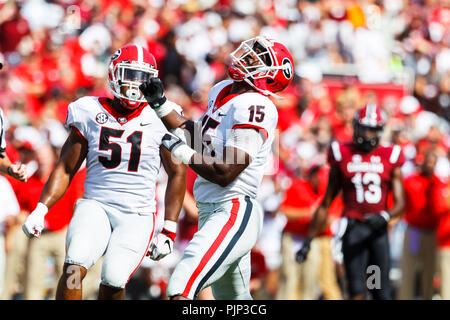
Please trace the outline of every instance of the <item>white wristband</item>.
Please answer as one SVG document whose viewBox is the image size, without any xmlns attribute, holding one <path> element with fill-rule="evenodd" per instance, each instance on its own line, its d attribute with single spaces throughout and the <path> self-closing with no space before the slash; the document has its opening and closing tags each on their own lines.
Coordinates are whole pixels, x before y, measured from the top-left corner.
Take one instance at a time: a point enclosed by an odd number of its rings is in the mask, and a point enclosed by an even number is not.
<svg viewBox="0 0 450 320">
<path fill-rule="evenodd" d="M 173 155 L 180 160 L 185 164 L 188 165 L 192 156 L 192 155 L 196 153 L 197 152 L 185 144 L 182 144 L 174 150 L 172 152 Z"/>
<path fill-rule="evenodd" d="M 174 221 L 169 220 L 165 220 L 164 223 L 164 229 L 165 229 L 170 232 L 175 233 L 177 232 L 177 223 Z"/>
<path fill-rule="evenodd" d="M 44 204 L 40 202 L 39 202 L 36 207 L 34 211 L 36 213 L 34 214 L 43 215 L 45 218 L 45 214 L 46 215 L 48 211 L 48 207 Z"/>
<path fill-rule="evenodd" d="M 389 221 L 391 217 L 388 212 L 387 212 L 383 210 L 383 211 L 380 212 L 380 214 L 387 222 Z"/>
<path fill-rule="evenodd" d="M 185 135 L 184 130 L 179 127 L 178 127 L 174 129 L 169 130 L 171 131 L 170 132 L 179 138 L 186 144 L 187 144 L 186 136 Z"/>
<path fill-rule="evenodd" d="M 166 102 L 159 107 L 155 109 L 154 108 L 156 115 L 160 118 L 161 118 L 167 115 L 173 110 L 175 109 L 174 104 L 176 107 L 176 104 L 175 103 L 168 100 L 166 100 Z"/>
</svg>

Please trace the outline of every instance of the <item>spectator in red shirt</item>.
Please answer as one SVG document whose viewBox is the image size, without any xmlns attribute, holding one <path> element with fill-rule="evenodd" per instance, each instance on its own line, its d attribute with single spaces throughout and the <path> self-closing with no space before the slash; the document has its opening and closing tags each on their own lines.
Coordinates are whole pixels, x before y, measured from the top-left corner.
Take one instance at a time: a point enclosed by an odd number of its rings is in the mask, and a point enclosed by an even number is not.
<svg viewBox="0 0 450 320">
<path fill-rule="evenodd" d="M 352 140 L 353 134 L 353 128 L 352 124 L 353 116 L 355 112 L 360 106 L 361 97 L 358 88 L 355 86 L 349 86 L 336 97 L 336 111 L 335 116 L 330 118 L 331 122 L 333 131 L 333 136 L 336 141 L 343 142 L 347 142 Z"/>
<path fill-rule="evenodd" d="M 20 208 L 19 213 L 13 224 L 9 225 L 10 233 L 10 238 L 9 249 L 6 256 L 5 275 L 5 281 L 2 294 L 1 299 L 7 300 L 12 299 L 15 294 L 19 293 L 17 290 L 21 291 L 25 285 L 26 251 L 27 252 L 28 241 L 19 227 L 25 220 L 28 212 L 22 208 L 17 190 L 24 185 L 15 180 L 9 179 L 17 198 Z M 36 170 L 37 165 L 36 158 L 36 154 L 35 150 L 40 147 L 42 143 L 37 131 L 33 128 L 29 127 L 22 127 L 14 130 L 14 137 L 8 146 L 13 150 L 17 150 L 18 155 L 14 155 L 14 161 L 18 160 L 27 166 L 28 179 Z M 24 137 L 30 137 L 27 139 Z"/>
<path fill-rule="evenodd" d="M 20 16 L 20 4 L 17 2 L 8 2 L 0 7 L 0 34 L 2 35 L 0 38 L 0 52 L 6 53 L 10 53 L 14 52 L 17 48 L 23 37 L 29 34 L 30 32 L 29 26 L 27 20 Z"/>
<path fill-rule="evenodd" d="M 284 300 L 291 300 L 295 299 L 308 300 L 315 300 L 319 298 L 320 288 L 326 299 L 341 299 L 341 293 L 337 284 L 336 274 L 333 269 L 331 276 L 332 277 L 331 286 L 324 286 L 319 279 L 323 279 L 323 265 L 331 265 L 327 262 L 332 259 L 331 254 L 330 243 L 332 234 L 329 226 L 319 237 L 312 241 L 310 254 L 304 264 L 300 264 L 296 263 L 294 255 L 296 251 L 300 248 L 303 240 L 307 235 L 314 210 L 318 205 L 325 192 L 325 188 L 327 184 L 327 168 L 316 166 L 309 170 L 305 178 L 294 178 L 291 185 L 287 190 L 281 206 L 281 211 L 287 216 L 287 222 L 283 231 L 282 240 L 282 262 L 280 272 L 280 281 L 277 299 Z M 329 252 L 325 256 L 321 252 Z"/>
<path fill-rule="evenodd" d="M 443 300 L 450 300 L 450 181 L 447 176 L 447 181 L 439 179 L 434 179 L 434 188 L 430 195 L 431 199 L 430 201 L 435 211 L 438 215 L 437 237 L 439 269 L 441 276 L 441 282 L 440 295 Z"/>
<path fill-rule="evenodd" d="M 21 248 L 29 248 L 20 253 L 26 256 L 27 262 L 25 272 L 24 298 L 28 300 L 41 300 L 45 299 L 47 295 L 46 275 L 46 259 L 51 256 L 55 262 L 55 272 L 54 279 L 59 279 L 61 274 L 65 256 L 65 239 L 67 227 L 71 219 L 74 207 L 77 200 L 82 196 L 84 179 L 86 174 L 84 168 L 74 177 L 68 190 L 56 205 L 50 209 L 45 218 L 45 229 L 42 233 L 39 241 L 28 240 L 22 233 L 22 240 L 27 244 Z M 18 149 L 28 149 L 27 152 L 33 152 L 37 165 L 37 169 L 28 179 L 26 183 L 15 184 L 14 188 L 20 207 L 22 214 L 26 215 L 33 211 L 36 203 L 56 161 L 59 150 L 59 148 L 53 148 L 48 141 L 43 138 L 33 142 L 22 140 L 22 135 L 17 135 L 15 142 L 23 144 Z M 29 127 L 28 137 L 32 133 L 39 136 L 41 134 L 33 128 Z M 52 290 L 49 296 L 54 297 L 56 285 L 56 281 L 52 286 Z"/>
<path fill-rule="evenodd" d="M 251 251 L 251 268 L 250 291 L 253 297 L 258 297 L 264 289 L 264 283 L 266 278 L 269 271 L 265 262 L 265 258 L 263 253 L 255 247 Z M 262 299 L 266 298 L 262 295 Z"/>
<path fill-rule="evenodd" d="M 416 290 L 415 286 L 417 273 L 419 270 L 421 277 L 421 291 L 420 296 L 424 299 L 432 299 L 433 293 L 433 278 L 435 273 L 437 248 L 436 239 L 436 230 L 438 223 L 440 211 L 443 209 L 438 208 L 438 203 L 442 203 L 443 199 L 436 199 L 435 195 L 441 193 L 437 190 L 442 189 L 442 183 L 438 177 L 434 174 L 434 170 L 437 160 L 436 154 L 428 151 L 423 162 L 417 171 L 404 179 L 405 201 L 405 205 L 404 218 L 408 225 L 405 233 L 401 263 L 402 277 L 398 295 L 398 299 L 414 299 Z"/>
</svg>

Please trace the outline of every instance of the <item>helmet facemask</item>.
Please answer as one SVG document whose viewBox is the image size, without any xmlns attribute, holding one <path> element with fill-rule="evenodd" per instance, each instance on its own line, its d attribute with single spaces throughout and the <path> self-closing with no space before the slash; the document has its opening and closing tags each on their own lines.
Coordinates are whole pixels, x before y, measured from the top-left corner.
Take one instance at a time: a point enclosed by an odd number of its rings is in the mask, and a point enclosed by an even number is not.
<svg viewBox="0 0 450 320">
<path fill-rule="evenodd" d="M 270 66 L 273 66 L 273 59 L 268 48 L 263 45 L 262 41 L 268 41 L 263 38 L 258 37 L 242 42 L 241 44 L 237 49 L 230 54 L 234 67 L 239 70 L 243 77 L 250 77 L 253 79 L 257 79 L 269 76 L 273 77 L 276 70 L 271 70 Z"/>
<path fill-rule="evenodd" d="M 369 126 L 363 125 L 354 120 L 353 126 L 354 128 L 353 139 L 358 149 L 364 152 L 369 152 L 375 149 L 378 145 L 381 139 L 383 128 L 382 126 L 373 127 Z M 366 135 L 367 131 L 375 131 L 376 135 L 372 137 Z"/>
<path fill-rule="evenodd" d="M 271 42 L 262 36 L 258 36 L 249 40 L 243 41 L 237 49 L 230 54 L 232 60 L 232 64 L 229 69 L 231 78 L 237 81 L 246 81 L 251 86 L 264 94 L 279 98 L 281 98 L 265 88 L 265 82 L 273 80 L 277 74 L 279 70 L 283 70 L 288 66 L 284 65 L 278 66 L 276 62 L 275 55 L 271 47 L 272 46 Z"/>
<path fill-rule="evenodd" d="M 132 109 L 136 108 L 142 103 L 146 102 L 145 97 L 139 89 L 140 85 L 152 77 L 158 77 L 158 70 L 154 69 L 151 65 L 144 62 L 129 61 L 124 61 L 116 64 L 113 68 L 110 73 L 112 77 L 109 82 L 109 86 L 114 96 L 123 102 L 123 103 L 127 108 Z"/>
<path fill-rule="evenodd" d="M 353 140 L 358 149 L 364 152 L 369 152 L 376 148 L 380 142 L 386 120 L 386 116 L 384 112 L 377 105 L 373 103 L 367 103 L 365 107 L 361 109 L 356 112 L 352 123 L 354 131 L 353 134 Z"/>
</svg>

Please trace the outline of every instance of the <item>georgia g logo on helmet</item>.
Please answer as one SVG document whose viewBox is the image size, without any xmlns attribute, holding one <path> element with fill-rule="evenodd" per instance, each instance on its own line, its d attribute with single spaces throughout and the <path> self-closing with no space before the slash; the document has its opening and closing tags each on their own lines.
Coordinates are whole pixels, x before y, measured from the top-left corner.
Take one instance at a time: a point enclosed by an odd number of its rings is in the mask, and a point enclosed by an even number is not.
<svg viewBox="0 0 450 320">
<path fill-rule="evenodd" d="M 120 55 L 121 53 L 121 49 L 118 49 L 117 51 L 113 53 L 111 57 L 111 61 L 113 61 L 117 59 Z"/>
<path fill-rule="evenodd" d="M 286 78 L 286 79 L 290 80 L 292 78 L 293 74 L 293 70 L 292 63 L 288 58 L 284 58 L 282 62 L 283 69 L 282 70 L 283 74 Z"/>
<path fill-rule="evenodd" d="M 229 74 L 232 79 L 236 81 L 244 80 L 252 87 L 265 95 L 269 95 L 281 99 L 276 93 L 284 90 L 290 83 L 293 78 L 294 72 L 294 61 L 287 47 L 275 40 L 270 39 L 264 36 L 256 36 L 256 37 L 243 41 L 236 50 L 233 51 L 230 55 L 232 62 L 229 67 Z"/>
</svg>

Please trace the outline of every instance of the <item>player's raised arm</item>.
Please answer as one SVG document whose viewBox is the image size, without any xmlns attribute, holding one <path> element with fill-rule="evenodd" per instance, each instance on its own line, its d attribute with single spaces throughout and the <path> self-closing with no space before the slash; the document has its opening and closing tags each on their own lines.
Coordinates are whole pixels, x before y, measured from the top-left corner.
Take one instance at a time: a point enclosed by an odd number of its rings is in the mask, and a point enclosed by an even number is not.
<svg viewBox="0 0 450 320">
<path fill-rule="evenodd" d="M 224 159 L 219 159 L 195 153 L 192 157 L 189 166 L 199 175 L 206 179 L 223 187 L 225 187 L 235 180 L 238 175 L 250 164 L 251 158 L 247 152 L 237 148 L 228 146 L 224 150 Z"/>
<path fill-rule="evenodd" d="M 188 136 L 189 140 L 184 142 L 191 147 L 195 147 L 195 142 L 198 137 L 198 127 L 196 127 L 196 122 L 186 118 L 176 109 L 181 109 L 178 105 L 167 99 L 164 94 L 164 87 L 162 82 L 159 78 L 153 77 L 148 80 L 148 81 L 141 84 L 139 88 L 145 97 L 149 105 L 155 112 L 167 129 L 172 131 L 178 128 L 185 130 L 186 134 L 179 131 L 178 137 L 182 134 Z"/>
<path fill-rule="evenodd" d="M 193 121 L 186 118 L 179 113 L 175 111 L 177 105 L 167 99 L 164 94 L 164 87 L 162 82 L 159 78 L 153 77 L 147 81 L 141 84 L 139 88 L 145 97 L 150 107 L 153 108 L 158 116 L 163 122 L 167 129 L 172 129 L 176 128 L 181 127 L 188 130 L 192 127 Z"/>
<path fill-rule="evenodd" d="M 169 151 L 161 146 L 160 151 L 161 160 L 164 168 L 168 176 L 168 180 L 166 188 L 164 203 L 165 203 L 165 216 L 164 227 L 158 236 L 154 237 L 149 249 L 148 255 L 154 260 L 159 260 L 169 254 L 173 251 L 173 245 L 176 235 L 178 218 L 182 207 L 185 193 L 186 183 L 186 169 L 185 165 L 178 162 L 174 162 Z"/>
<path fill-rule="evenodd" d="M 174 156 L 193 169 L 194 172 L 206 179 L 223 187 L 228 185 L 250 164 L 251 158 L 248 153 L 239 148 L 230 146 L 226 146 L 223 151 L 224 157 L 221 159 L 214 157 L 203 155 L 191 148 L 181 139 L 176 135 L 168 133 L 163 138 L 163 144 Z M 244 131 L 252 131 L 247 129 Z"/>
<path fill-rule="evenodd" d="M 72 179 L 78 170 L 85 158 L 87 153 L 87 141 L 80 136 L 73 127 L 68 137 L 62 148 L 60 157 L 53 170 L 42 191 L 39 201 L 36 208 L 28 217 L 22 227 L 25 234 L 29 237 L 33 236 L 38 237 L 44 226 L 44 218 L 49 209 L 64 195 Z"/>
</svg>

